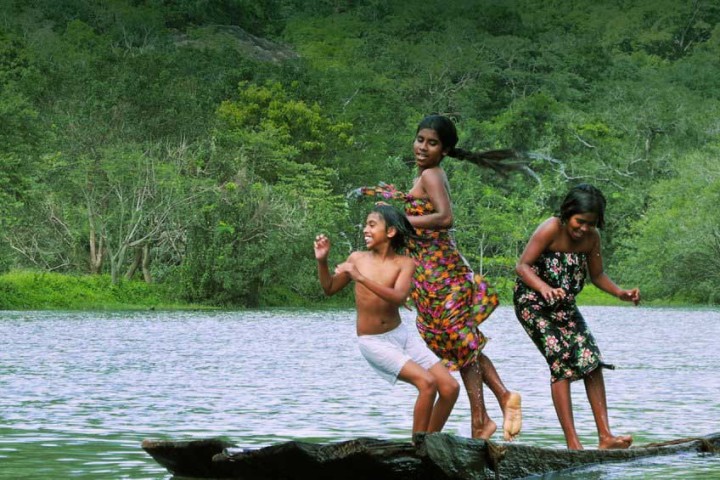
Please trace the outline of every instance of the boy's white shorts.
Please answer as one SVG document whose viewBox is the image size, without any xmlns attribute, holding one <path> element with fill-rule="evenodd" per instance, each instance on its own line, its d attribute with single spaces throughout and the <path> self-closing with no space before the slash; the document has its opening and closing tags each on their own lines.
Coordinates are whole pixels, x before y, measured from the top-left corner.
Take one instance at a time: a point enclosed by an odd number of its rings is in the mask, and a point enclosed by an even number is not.
<svg viewBox="0 0 720 480">
<path fill-rule="evenodd" d="M 405 323 L 401 323 L 398 327 L 382 334 L 372 335 L 358 335 L 358 342 L 361 353 L 377 373 L 391 384 L 395 384 L 402 368 L 408 360 L 412 360 L 423 368 L 427 370 L 439 362 L 439 358 L 430 350 L 415 329 L 410 329 Z"/>
</svg>

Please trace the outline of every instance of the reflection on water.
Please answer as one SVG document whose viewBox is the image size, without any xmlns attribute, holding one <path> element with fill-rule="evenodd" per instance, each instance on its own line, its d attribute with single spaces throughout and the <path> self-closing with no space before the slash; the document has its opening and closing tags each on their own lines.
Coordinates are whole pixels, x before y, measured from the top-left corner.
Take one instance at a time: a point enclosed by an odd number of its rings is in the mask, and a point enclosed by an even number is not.
<svg viewBox="0 0 720 480">
<path fill-rule="evenodd" d="M 334 441 L 360 436 L 408 439 L 415 391 L 405 383 L 392 387 L 375 375 L 356 349 L 353 311 L 316 312 L 276 310 L 256 312 L 194 313 L 99 313 L 3 312 L 0 328 L 0 479 L 84 478 L 89 479 L 168 479 L 172 477 L 139 448 L 143 438 L 182 439 L 221 436 L 244 446 L 261 446 L 291 439 Z M 615 433 L 633 433 L 635 445 L 720 432 L 720 412 L 717 340 L 720 336 L 720 311 L 617 307 L 587 307 L 582 309 L 607 361 L 619 368 L 605 373 L 611 421 Z M 496 365 L 507 386 L 523 393 L 524 427 L 520 443 L 564 448 L 564 441 L 550 399 L 548 374 L 543 360 L 514 317 L 510 307 L 500 307 L 482 327 L 491 340 L 485 351 Z M 686 454 L 619 464 L 598 466 L 542 477 L 555 479 L 702 478 L 720 470 L 720 457 Z M 596 447 L 595 428 L 581 381 L 573 385 L 576 425 L 586 448 Z M 469 437 L 470 425 L 467 399 L 462 395 L 445 431 Z M 487 392 L 490 415 L 500 422 L 500 409 Z M 405 321 L 413 322 L 413 312 L 404 312 Z"/>
</svg>

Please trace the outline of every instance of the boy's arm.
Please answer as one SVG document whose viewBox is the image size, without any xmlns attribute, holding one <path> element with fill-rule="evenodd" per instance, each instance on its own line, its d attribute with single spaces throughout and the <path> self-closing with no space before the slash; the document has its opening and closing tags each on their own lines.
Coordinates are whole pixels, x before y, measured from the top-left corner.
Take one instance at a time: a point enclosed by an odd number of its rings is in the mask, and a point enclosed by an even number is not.
<svg viewBox="0 0 720 480">
<path fill-rule="evenodd" d="M 408 257 L 403 257 L 400 263 L 400 271 L 397 278 L 392 286 L 385 286 L 371 279 L 360 273 L 355 264 L 350 261 L 351 257 L 347 261 L 339 265 L 336 269 L 336 273 L 343 273 L 362 285 L 375 294 L 384 300 L 396 306 L 401 306 L 405 303 L 410 292 L 412 279 L 415 269 L 414 261 Z"/>
<path fill-rule="evenodd" d="M 318 263 L 318 274 L 321 286 L 325 294 L 330 296 L 336 293 L 346 286 L 349 282 L 350 278 L 347 274 L 333 275 L 330 274 L 327 260 L 330 248 L 330 240 L 324 235 L 318 235 L 315 240 L 314 247 L 316 259 Z"/>
<path fill-rule="evenodd" d="M 343 273 L 331 275 L 329 271 L 327 260 L 318 260 L 318 271 L 320 283 L 325 294 L 329 296 L 333 295 L 344 288 L 350 281 L 350 276 Z"/>
</svg>

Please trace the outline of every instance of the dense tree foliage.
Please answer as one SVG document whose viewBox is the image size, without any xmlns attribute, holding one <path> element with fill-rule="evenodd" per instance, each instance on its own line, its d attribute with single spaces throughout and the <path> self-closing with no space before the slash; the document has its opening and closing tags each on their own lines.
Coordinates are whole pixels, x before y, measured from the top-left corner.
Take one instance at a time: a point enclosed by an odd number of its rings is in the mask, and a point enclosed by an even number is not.
<svg viewBox="0 0 720 480">
<path fill-rule="evenodd" d="M 717 212 L 720 184 L 717 157 L 720 152 L 720 5 L 710 0 L 537 1 L 345 0 L 115 0 L 101 3 L 73 0 L 5 1 L 0 11 L 0 271 L 27 269 L 78 274 L 108 273 L 114 284 L 136 277 L 167 284 L 187 300 L 230 306 L 315 304 L 320 300 L 310 242 L 317 231 L 329 232 L 338 261 L 362 243 L 358 231 L 368 205 L 345 195 L 359 186 L 385 181 L 406 190 L 412 183 L 411 144 L 416 124 L 425 113 L 440 112 L 456 119 L 463 149 L 514 148 L 528 153 L 540 181 L 515 173 L 505 176 L 462 161 L 445 160 L 455 208 L 458 241 L 473 267 L 491 277 L 506 295 L 516 259 L 536 225 L 555 210 L 568 187 L 584 180 L 598 185 L 609 199 L 608 224 L 603 234 L 607 270 L 622 284 L 640 286 L 647 298 L 717 303 L 720 284 L 720 217 Z"/>
</svg>

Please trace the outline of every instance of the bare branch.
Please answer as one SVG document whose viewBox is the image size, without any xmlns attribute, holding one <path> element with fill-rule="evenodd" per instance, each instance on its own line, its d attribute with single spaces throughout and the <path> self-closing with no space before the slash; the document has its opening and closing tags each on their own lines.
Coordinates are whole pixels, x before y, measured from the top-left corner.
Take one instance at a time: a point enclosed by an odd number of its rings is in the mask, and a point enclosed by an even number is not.
<svg viewBox="0 0 720 480">
<path fill-rule="evenodd" d="M 589 148 L 595 149 L 596 147 L 583 139 L 576 133 L 574 133 L 574 135 L 578 141 L 579 141 L 585 146 Z"/>
</svg>

